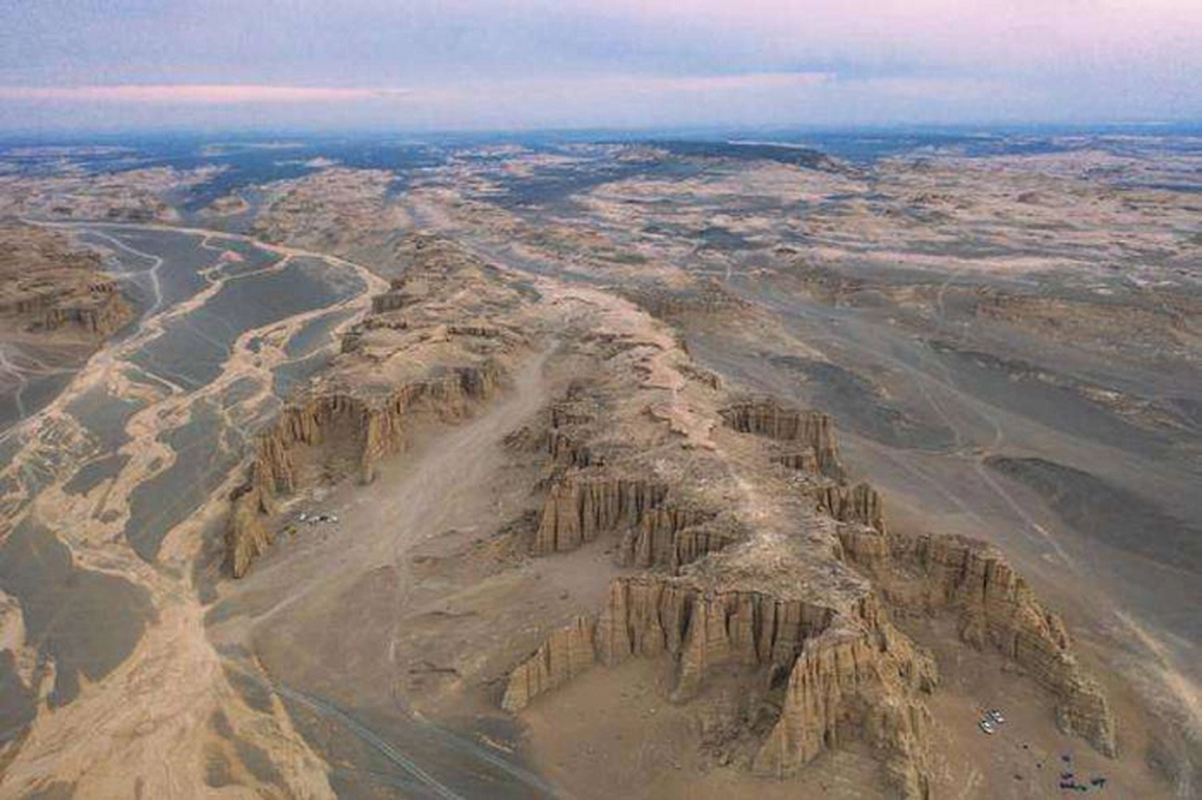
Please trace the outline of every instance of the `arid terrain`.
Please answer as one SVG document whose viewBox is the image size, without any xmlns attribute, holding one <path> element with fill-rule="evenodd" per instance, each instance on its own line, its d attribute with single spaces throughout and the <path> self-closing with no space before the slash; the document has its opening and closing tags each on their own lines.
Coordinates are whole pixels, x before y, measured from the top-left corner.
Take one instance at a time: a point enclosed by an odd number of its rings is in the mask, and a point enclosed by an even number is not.
<svg viewBox="0 0 1202 800">
<path fill-rule="evenodd" d="M 1167 133 L 799 137 L 780 143 L 716 140 L 413 142 L 333 140 L 0 149 L 0 797 L 887 798 L 1196 798 L 1202 787 L 1202 293 L 1202 138 Z"/>
<path fill-rule="evenodd" d="M 60 232 L 11 222 L 0 226 L 0 365 L 3 369 L 0 387 L 0 424 L 6 426 L 34 412 L 68 382 L 73 372 L 107 339 L 133 320 L 134 311 L 115 277 L 105 272 L 98 256 Z"/>
</svg>

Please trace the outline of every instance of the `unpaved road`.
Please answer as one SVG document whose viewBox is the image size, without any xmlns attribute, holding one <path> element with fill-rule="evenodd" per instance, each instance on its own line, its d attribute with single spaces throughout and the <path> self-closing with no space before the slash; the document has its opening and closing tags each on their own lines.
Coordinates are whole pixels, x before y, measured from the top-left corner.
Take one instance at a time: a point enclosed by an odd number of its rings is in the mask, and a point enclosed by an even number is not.
<svg viewBox="0 0 1202 800">
<path fill-rule="evenodd" d="M 309 545 L 303 532 L 294 549 L 281 548 L 257 562 L 251 574 L 231 587 L 230 600 L 246 595 L 260 596 L 264 590 L 281 592 L 276 602 L 267 609 L 257 611 L 247 620 L 254 627 L 264 626 L 280 615 L 302 613 L 300 609 L 372 570 L 398 566 L 413 546 L 449 528 L 458 520 L 476 518 L 484 497 L 479 487 L 487 485 L 487 476 L 503 464 L 499 448 L 502 439 L 537 411 L 547 400 L 547 386 L 541 372 L 551 350 L 547 350 L 529 359 L 513 377 L 511 386 L 499 401 L 482 409 L 477 415 L 382 465 L 380 477 L 367 487 L 346 481 L 321 503 L 320 510 L 335 514 L 340 520 L 331 535 Z"/>
<path fill-rule="evenodd" d="M 412 548 L 450 529 L 473 526 L 493 516 L 488 488 L 503 465 L 502 439 L 529 419 L 549 398 L 543 369 L 551 348 L 527 358 L 502 396 L 467 420 L 450 427 L 438 426 L 412 449 L 385 461 L 376 480 L 366 487 L 347 480 L 318 503 L 301 497 L 294 506 L 336 514 L 337 525 L 306 526 L 256 563 L 245 579 L 226 585 L 210 635 L 220 646 L 253 655 L 239 666 L 246 670 L 251 660 L 277 693 L 339 732 L 334 738 L 353 738 L 377 755 L 375 770 L 421 786 L 438 797 L 479 797 L 481 776 L 488 776 L 491 797 L 538 797 L 552 794 L 541 780 L 506 757 L 412 715 L 390 689 L 401 677 L 393 653 L 404 632 L 397 627 L 415 586 L 408 569 Z M 356 762 L 350 770 L 362 776 L 370 765 Z"/>
</svg>

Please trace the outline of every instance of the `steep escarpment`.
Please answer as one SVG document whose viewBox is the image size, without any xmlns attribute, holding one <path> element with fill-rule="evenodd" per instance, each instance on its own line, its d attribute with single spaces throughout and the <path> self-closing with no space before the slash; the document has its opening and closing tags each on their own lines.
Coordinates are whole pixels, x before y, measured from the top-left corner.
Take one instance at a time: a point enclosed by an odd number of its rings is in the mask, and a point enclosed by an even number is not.
<svg viewBox="0 0 1202 800">
<path fill-rule="evenodd" d="M 825 482 L 816 487 L 812 492 L 818 503 L 818 508 L 841 522 L 859 522 L 881 532 L 885 532 L 884 504 L 879 492 L 869 484 L 863 482 L 855 484 Z"/>
<path fill-rule="evenodd" d="M 721 282 L 711 279 L 696 287 L 674 288 L 653 284 L 622 288 L 620 293 L 657 318 L 672 319 L 685 316 L 696 317 L 710 317 L 746 309 L 750 304 L 725 288 Z"/>
<path fill-rule="evenodd" d="M 679 665 L 673 697 L 684 700 L 698 693 L 708 672 L 728 662 L 752 666 L 789 668 L 805 642 L 827 630 L 836 614 L 832 608 L 793 598 L 756 591 L 711 591 L 688 575 L 675 579 L 657 576 L 638 576 L 614 580 L 598 625 L 597 643 L 600 661 L 612 666 L 632 656 L 671 655 Z"/>
<path fill-rule="evenodd" d="M 240 577 L 273 542 L 272 518 L 281 500 L 309 487 L 355 478 L 364 483 L 373 480 L 379 460 L 403 450 L 416 427 L 433 422 L 453 423 L 501 391 L 512 362 L 530 341 L 518 316 L 523 306 L 521 292 L 510 279 L 435 237 L 413 236 L 407 245 L 410 266 L 404 278 L 393 281 L 387 293 L 373 302 L 373 312 L 345 334 L 340 353 L 329 370 L 296 392 L 274 422 L 260 435 L 245 483 L 232 495 L 233 508 L 226 538 L 226 554 L 232 574 Z"/>
<path fill-rule="evenodd" d="M 298 464 L 294 454 L 299 445 L 314 448 L 333 443 L 349 448 L 360 480 L 368 483 L 373 479 L 376 463 L 382 458 L 398 451 L 404 444 L 413 417 L 425 415 L 444 421 L 455 421 L 469 413 L 472 402 L 486 399 L 497 390 L 502 377 L 501 369 L 495 362 L 489 361 L 480 365 L 462 366 L 436 371 L 423 379 L 404 384 L 382 399 L 334 393 L 303 396 L 287 406 L 274 429 L 264 438 L 256 468 L 277 492 L 294 492 L 298 484 Z"/>
<path fill-rule="evenodd" d="M 601 467 L 573 469 L 550 487 L 531 550 L 537 555 L 571 551 L 606 534 L 618 534 L 617 559 L 620 564 L 644 567 L 659 565 L 675 569 L 713 550 L 720 549 L 739 537 L 739 530 L 727 519 L 722 519 L 717 511 L 701 505 L 675 504 L 670 497 L 667 484 L 651 478 L 618 476 Z"/>
<path fill-rule="evenodd" d="M 116 332 L 133 318 L 133 308 L 122 295 L 117 281 L 103 271 L 101 261 L 95 253 L 75 247 L 65 235 L 53 230 L 16 223 L 0 223 L 0 324 L 14 333 L 46 334 L 55 333 L 96 343 Z"/>
<path fill-rule="evenodd" d="M 275 424 L 259 438 L 257 456 L 251 466 L 248 481 L 233 497 L 234 509 L 227 539 L 227 553 L 233 575 L 241 578 L 252 561 L 272 545 L 274 538 L 264 520 L 274 512 L 278 500 L 307 485 L 356 475 L 361 482 L 372 481 L 378 461 L 403 449 L 412 427 L 427 421 L 453 422 L 468 416 L 475 403 L 489 399 L 499 388 L 504 374 L 495 362 L 487 362 L 481 365 L 458 367 L 404 384 L 382 399 L 318 391 L 289 403 Z"/>
<path fill-rule="evenodd" d="M 829 415 L 815 410 L 791 408 L 769 397 L 735 403 L 721 410 L 722 419 L 727 426 L 741 433 L 753 434 L 769 440 L 769 462 L 799 473 L 796 482 L 802 492 L 811 497 L 820 511 L 842 522 L 859 522 L 883 532 L 885 528 L 882 499 L 877 491 L 867 483 L 849 483 L 847 472 L 839 457 L 834 435 L 833 421 Z"/>
<path fill-rule="evenodd" d="M 927 798 L 932 793 L 929 769 L 930 712 L 914 690 L 932 691 L 935 678 L 933 663 L 888 627 L 872 632 L 830 631 L 806 643 L 791 670 L 779 719 L 756 755 L 755 770 L 763 774 L 786 776 L 805 766 L 819 754 L 852 738 L 866 742 L 881 756 L 889 783 L 904 797 Z"/>
<path fill-rule="evenodd" d="M 900 613 L 932 615 L 946 612 L 956 615 L 960 639 L 975 648 L 992 647 L 1010 658 L 1055 697 L 1057 721 L 1063 731 L 1079 735 L 1105 755 L 1116 755 L 1115 722 L 1101 688 L 1083 672 L 1072 652 L 1070 639 L 1061 619 L 1041 604 L 1025 581 L 1017 575 L 997 550 L 982 542 L 951 536 L 903 536 L 847 525 L 840 530 L 846 559 L 869 572 L 888 603 Z"/>
<path fill-rule="evenodd" d="M 779 778 L 794 774 L 826 751 L 856 740 L 878 755 L 884 781 L 901 797 L 926 798 L 933 792 L 932 715 L 924 696 L 938 690 L 938 668 L 932 656 L 898 628 L 892 619 L 955 613 L 963 645 L 998 650 L 1048 691 L 1062 729 L 1084 737 L 1102 753 L 1114 755 L 1114 723 L 1100 689 L 1079 669 L 1061 620 L 1045 609 L 995 550 L 948 536 L 907 537 L 889 532 L 883 498 L 870 484 L 852 481 L 840 460 L 830 416 L 765 398 L 732 401 L 719 385 L 686 379 L 676 393 L 676 402 L 713 435 L 714 449 L 689 448 L 683 435 L 647 412 L 644 401 L 616 402 L 595 379 L 575 384 L 547 413 L 546 429 L 538 439 L 546 457 L 543 507 L 530 549 L 539 556 L 570 552 L 601 540 L 625 571 L 612 579 L 603 606 L 550 631 L 543 644 L 509 673 L 501 706 L 514 713 L 581 675 L 640 657 L 668 662 L 672 676 L 668 699 L 679 705 L 704 704 L 713 686 L 735 683 L 754 708 L 708 726 L 723 732 L 702 746 L 720 753 L 720 761 Z M 649 429 L 668 429 L 667 439 L 655 439 Z M 690 549 L 703 531 L 715 537 Z"/>
<path fill-rule="evenodd" d="M 711 679 L 734 671 L 751 692 L 765 693 L 765 708 L 774 710 L 762 738 L 749 730 L 724 746 L 747 751 L 746 768 L 781 778 L 797 771 L 824 751 L 852 739 L 864 741 L 881 754 L 891 784 L 905 797 L 927 797 L 929 790 L 928 741 L 929 713 L 919 697 L 936 686 L 936 671 L 930 658 L 891 626 L 868 587 L 843 574 L 841 582 L 815 587 L 816 577 L 799 557 L 799 540 L 779 530 L 776 536 L 750 539 L 689 566 L 678 575 L 644 574 L 614 579 L 606 603 L 595 621 L 582 617 L 552 634 L 538 652 L 511 673 L 502 703 L 505 710 L 518 711 L 542 694 L 601 664 L 612 667 L 632 658 L 668 658 L 673 665 L 672 702 L 687 703 L 704 694 Z"/>
<path fill-rule="evenodd" d="M 781 443 L 787 451 L 773 457 L 777 462 L 791 467 L 835 478 L 843 477 L 844 472 L 834 440 L 833 421 L 829 415 L 821 411 L 790 408 L 770 399 L 758 399 L 733 404 L 721 410 L 721 415 L 726 425 L 739 432 L 760 435 Z"/>
<path fill-rule="evenodd" d="M 510 671 L 500 705 L 517 713 L 543 695 L 595 669 L 615 667 L 631 659 L 667 660 L 671 667 L 670 701 L 684 705 L 703 702 L 714 684 L 733 681 L 757 704 L 753 723 L 742 715 L 720 716 L 722 735 L 705 744 L 727 762 L 773 776 L 789 776 L 826 750 L 856 738 L 879 754 L 890 784 L 905 797 L 926 797 L 929 789 L 928 713 L 920 697 L 938 682 L 931 658 L 891 625 L 870 582 L 839 560 L 838 518 L 884 526 L 880 497 L 866 484 L 848 485 L 828 415 L 764 400 L 731 402 L 720 382 L 701 380 L 682 348 L 645 348 L 643 338 L 589 338 L 587 366 L 545 413 L 541 429 L 523 431 L 523 439 L 544 458 L 541 511 L 529 542 L 532 555 L 549 558 L 601 543 L 619 568 L 596 615 L 578 615 L 550 629 L 543 643 Z M 643 369 L 613 368 L 613 360 L 642 358 Z M 700 430 L 713 446 L 696 447 Z"/>
<path fill-rule="evenodd" d="M 602 468 L 590 470 L 586 468 L 574 471 L 553 485 L 548 495 L 534 544 L 535 553 L 563 552 L 575 549 L 583 543 L 595 540 L 601 533 L 635 528 L 640 525 L 652 509 L 662 504 L 667 495 L 668 485 L 647 478 L 625 477 L 609 474 Z"/>
<path fill-rule="evenodd" d="M 506 711 L 515 712 L 525 707 L 532 698 L 563 684 L 592 667 L 596 662 L 594 642 L 594 621 L 586 617 L 577 617 L 567 626 L 553 632 L 534 654 L 511 673 L 501 705 Z"/>
</svg>

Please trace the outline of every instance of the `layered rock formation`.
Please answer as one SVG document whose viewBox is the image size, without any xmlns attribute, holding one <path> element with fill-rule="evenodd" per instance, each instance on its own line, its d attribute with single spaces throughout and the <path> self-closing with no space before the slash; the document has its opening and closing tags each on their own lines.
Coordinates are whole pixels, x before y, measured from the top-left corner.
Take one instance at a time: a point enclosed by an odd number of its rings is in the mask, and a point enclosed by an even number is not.
<svg viewBox="0 0 1202 800">
<path fill-rule="evenodd" d="M 611 583 L 607 602 L 595 624 L 583 618 L 552 634 L 545 644 L 511 674 L 502 704 L 507 711 L 518 711 L 537 697 L 600 663 L 611 667 L 632 657 L 671 658 L 676 676 L 670 699 L 683 704 L 703 693 L 708 680 L 719 673 L 737 669 L 752 686 L 767 687 L 784 683 L 778 714 L 749 765 L 758 772 L 783 778 L 804 766 L 823 751 L 856 737 L 880 752 L 892 783 L 904 797 L 928 797 L 928 713 L 919 696 L 938 682 L 933 662 L 888 622 L 875 597 L 853 581 L 848 589 L 824 592 L 830 604 L 818 603 L 796 540 L 783 535 L 772 542 L 748 540 L 685 568 L 678 577 L 656 574 L 617 578 Z M 761 581 L 750 568 L 762 568 Z"/>
<path fill-rule="evenodd" d="M 843 483 L 824 483 L 812 491 L 817 500 L 819 509 L 842 522 L 857 522 L 868 526 L 882 533 L 886 531 L 882 498 L 872 486 L 866 483 L 851 485 Z"/>
<path fill-rule="evenodd" d="M 531 548 L 537 556 L 567 551 L 607 538 L 619 564 L 645 569 L 613 578 L 605 604 L 593 618 L 579 617 L 551 634 L 541 647 L 510 674 L 502 705 L 517 712 L 545 693 L 599 665 L 612 666 L 634 657 L 668 659 L 675 677 L 669 698 L 684 705 L 704 696 L 712 681 L 734 679 L 764 698 L 754 726 L 734 720 L 747 769 L 781 778 L 796 772 L 824 751 L 855 739 L 878 753 L 887 783 L 903 798 L 926 798 L 931 794 L 931 717 L 923 697 L 939 685 L 934 659 L 890 622 L 890 615 L 955 613 L 966 645 L 995 648 L 1025 670 L 1054 697 L 1061 727 L 1086 739 L 1103 753 L 1114 755 L 1114 725 L 1102 693 L 1079 669 L 1060 619 L 1047 611 L 993 549 L 966 540 L 932 535 L 912 539 L 888 532 L 881 495 L 867 483 L 851 483 L 838 455 L 830 416 L 762 399 L 729 403 L 719 387 L 693 380 L 686 390 L 690 414 L 711 415 L 728 430 L 712 454 L 687 448 L 677 435 L 675 451 L 658 443 L 651 455 L 647 435 L 629 421 L 634 401 L 622 407 L 583 384 L 549 413 L 547 441 L 548 475 L 542 517 Z"/>
<path fill-rule="evenodd" d="M 777 457 L 778 463 L 840 479 L 844 473 L 833 436 L 833 421 L 829 415 L 820 411 L 789 408 L 771 399 L 757 399 L 732 405 L 721 410 L 722 419 L 730 427 L 739 432 L 759 435 L 787 444 L 789 451 Z"/>
<path fill-rule="evenodd" d="M 537 651 L 511 674 L 502 702 L 502 708 L 512 713 L 524 708 L 532 698 L 565 683 L 593 666 L 595 659 L 593 640 L 594 623 L 589 618 L 577 617 L 571 624 L 553 633 Z"/>
<path fill-rule="evenodd" d="M 805 641 L 827 630 L 836 614 L 832 608 L 758 592 L 722 591 L 712 593 L 686 576 L 676 579 L 658 576 L 638 576 L 615 580 L 610 589 L 609 598 L 598 623 L 598 647 L 600 660 L 612 666 L 633 655 L 656 656 L 667 653 L 679 661 L 678 681 L 673 694 L 680 700 L 697 693 L 707 671 L 728 661 L 751 666 L 788 667 L 798 655 Z"/>
<path fill-rule="evenodd" d="M 806 643 L 790 672 L 788 686 L 780 717 L 754 759 L 756 772 L 784 777 L 802 767 L 826 749 L 836 747 L 850 737 L 865 741 L 883 756 L 889 782 L 902 797 L 928 798 L 931 791 L 928 761 L 930 713 L 913 690 L 931 691 L 935 680 L 934 663 L 911 646 L 905 638 L 886 629 L 865 633 L 832 631 Z"/>
<path fill-rule="evenodd" d="M 232 518 L 227 537 L 227 552 L 234 577 L 242 577 L 252 561 L 272 545 L 274 537 L 263 519 L 274 512 L 277 496 L 290 495 L 306 484 L 301 463 L 318 460 L 317 476 L 335 479 L 354 474 L 364 483 L 373 480 L 377 461 L 402 449 L 410 429 L 421 421 L 433 419 L 449 423 L 467 416 L 474 403 L 488 399 L 498 390 L 502 375 L 499 367 L 491 362 L 476 366 L 458 368 L 405 384 L 383 399 L 317 391 L 293 401 L 283 411 L 278 421 L 259 437 L 257 452 L 247 483 L 234 494 Z"/>
<path fill-rule="evenodd" d="M 470 414 L 475 406 L 496 394 L 504 382 L 510 360 L 527 342 L 514 315 L 521 309 L 521 291 L 491 268 L 435 237 L 413 236 L 407 244 L 410 267 L 405 278 L 393 281 L 388 292 L 373 300 L 373 312 L 344 336 L 340 353 L 329 371 L 297 392 L 271 426 L 260 435 L 246 481 L 232 496 L 233 508 L 226 536 L 226 552 L 231 572 L 239 578 L 274 541 L 271 519 L 279 499 L 316 484 L 336 482 L 352 476 L 365 483 L 373 479 L 378 461 L 403 449 L 414 427 L 431 421 L 454 422 Z"/>
<path fill-rule="evenodd" d="M 41 333 L 58 332 L 97 343 L 117 331 L 133 318 L 134 310 L 121 294 L 118 282 L 103 271 L 101 261 L 94 253 L 74 247 L 65 235 L 53 230 L 15 223 L 0 224 L 0 325 L 14 328 L 14 332 Z"/>
<path fill-rule="evenodd" d="M 621 294 L 637 304 L 653 316 L 664 319 L 686 316 L 712 316 L 745 308 L 750 304 L 725 288 L 719 281 L 712 279 L 695 288 L 673 289 L 659 285 L 645 285 L 622 289 Z"/>
<path fill-rule="evenodd" d="M 1057 721 L 1063 731 L 1081 736 L 1103 754 L 1116 755 L 1115 722 L 1100 687 L 1082 671 L 1071 651 L 1070 640 L 1061 618 L 1044 608 L 1024 580 L 1015 573 L 997 550 L 984 543 L 959 537 L 927 535 L 917 537 L 890 535 L 855 525 L 840 528 L 845 557 L 870 573 L 885 598 L 901 612 L 931 615 L 943 612 L 956 614 L 960 639 L 976 648 L 991 647 L 1012 659 L 1055 697 Z"/>
<path fill-rule="evenodd" d="M 663 502 L 667 495 L 667 485 L 643 478 L 613 476 L 600 469 L 590 470 L 574 470 L 570 475 L 553 485 L 548 495 L 534 544 L 534 552 L 541 554 L 574 550 L 583 543 L 595 540 L 602 533 L 638 527 L 649 511 Z"/>
<path fill-rule="evenodd" d="M 659 566 L 675 571 L 707 554 L 721 549 L 743 538 L 745 534 L 736 521 L 703 508 L 673 507 L 657 507 L 644 515 L 639 525 L 627 531 L 619 544 L 618 559 L 620 564 L 645 568 Z"/>
</svg>

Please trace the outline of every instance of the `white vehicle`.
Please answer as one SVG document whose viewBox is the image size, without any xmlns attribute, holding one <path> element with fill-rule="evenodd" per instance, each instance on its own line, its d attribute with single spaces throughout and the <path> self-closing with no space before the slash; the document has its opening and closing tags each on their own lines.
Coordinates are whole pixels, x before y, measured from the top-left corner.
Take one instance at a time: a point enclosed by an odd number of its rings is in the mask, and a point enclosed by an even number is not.
<svg viewBox="0 0 1202 800">
<path fill-rule="evenodd" d="M 991 735 L 996 732 L 996 727 L 989 719 L 981 719 L 978 724 L 981 730 L 985 733 Z"/>
<path fill-rule="evenodd" d="M 994 709 L 986 712 L 986 717 L 993 722 L 997 724 L 1005 724 L 1005 719 L 1000 710 Z"/>
</svg>

